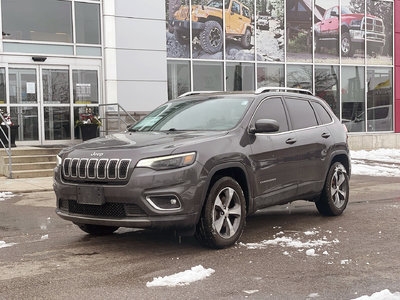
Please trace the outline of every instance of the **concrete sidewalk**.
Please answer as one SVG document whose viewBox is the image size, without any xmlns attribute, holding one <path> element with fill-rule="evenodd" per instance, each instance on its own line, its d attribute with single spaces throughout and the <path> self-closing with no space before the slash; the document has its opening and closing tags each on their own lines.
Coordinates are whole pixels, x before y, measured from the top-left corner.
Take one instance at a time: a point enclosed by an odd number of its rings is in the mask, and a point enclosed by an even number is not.
<svg viewBox="0 0 400 300">
<path fill-rule="evenodd" d="M 53 190 L 53 177 L 28 178 L 16 179 L 9 179 L 6 177 L 0 177 L 0 192 L 24 193 L 51 191 Z"/>
</svg>

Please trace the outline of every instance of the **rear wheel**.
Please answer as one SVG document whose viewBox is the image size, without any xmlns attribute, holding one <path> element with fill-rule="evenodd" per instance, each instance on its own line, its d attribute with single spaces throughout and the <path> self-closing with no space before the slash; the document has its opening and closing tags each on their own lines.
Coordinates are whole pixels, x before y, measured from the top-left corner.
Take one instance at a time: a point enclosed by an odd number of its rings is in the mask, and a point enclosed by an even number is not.
<svg viewBox="0 0 400 300">
<path fill-rule="evenodd" d="M 251 33 L 250 29 L 246 29 L 245 33 L 241 38 L 241 44 L 243 48 L 248 49 L 251 47 Z"/>
<path fill-rule="evenodd" d="M 244 229 L 246 218 L 246 203 L 242 188 L 232 177 L 223 177 L 216 182 L 212 187 L 209 193 L 198 224 L 196 230 L 196 238 L 203 244 L 212 248 L 224 248 L 233 245 L 240 237 Z"/>
<path fill-rule="evenodd" d="M 326 180 L 324 188 L 322 192 L 319 200 L 315 203 L 318 210 L 322 215 L 331 216 L 337 216 L 343 213 L 347 205 L 349 197 L 349 179 L 345 167 L 341 163 L 337 162 L 330 167 Z"/>
<path fill-rule="evenodd" d="M 116 231 L 119 227 L 105 226 L 96 225 L 88 224 L 76 224 L 81 230 L 92 235 L 100 236 L 101 235 L 109 235 Z"/>
</svg>

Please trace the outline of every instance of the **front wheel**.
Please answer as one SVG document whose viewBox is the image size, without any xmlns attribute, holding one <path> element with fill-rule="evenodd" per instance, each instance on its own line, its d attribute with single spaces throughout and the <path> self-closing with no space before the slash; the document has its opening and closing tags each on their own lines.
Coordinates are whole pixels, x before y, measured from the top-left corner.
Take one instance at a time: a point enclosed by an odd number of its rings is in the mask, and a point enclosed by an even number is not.
<svg viewBox="0 0 400 300">
<path fill-rule="evenodd" d="M 246 203 L 242 188 L 232 177 L 224 177 L 215 182 L 209 193 L 198 224 L 196 230 L 196 238 L 203 244 L 209 247 L 219 249 L 231 246 L 239 239 L 245 226 L 246 216 Z"/>
<path fill-rule="evenodd" d="M 341 43 L 341 53 L 343 57 L 352 57 L 354 54 L 354 47 L 352 44 L 350 35 L 348 32 L 344 32 L 343 34 L 342 32 Z"/>
<path fill-rule="evenodd" d="M 222 49 L 223 41 L 223 34 L 221 25 L 216 21 L 211 20 L 213 21 L 207 21 L 205 24 L 204 30 L 200 32 L 200 43 L 204 51 L 208 53 L 213 54 L 218 52 Z"/>
<path fill-rule="evenodd" d="M 331 216 L 337 216 L 343 213 L 347 205 L 349 198 L 349 178 L 346 169 L 341 163 L 337 162 L 330 167 L 326 180 L 324 188 L 322 192 L 319 200 L 315 202 L 316 206 L 318 210 L 322 215 Z"/>
<path fill-rule="evenodd" d="M 100 236 L 103 235 L 109 235 L 116 231 L 119 227 L 105 226 L 96 225 L 88 224 L 76 224 L 81 230 L 92 235 Z"/>
<path fill-rule="evenodd" d="M 251 47 L 251 31 L 250 29 L 246 29 L 245 33 L 241 38 L 241 43 L 242 47 L 246 49 L 250 49 Z"/>
</svg>

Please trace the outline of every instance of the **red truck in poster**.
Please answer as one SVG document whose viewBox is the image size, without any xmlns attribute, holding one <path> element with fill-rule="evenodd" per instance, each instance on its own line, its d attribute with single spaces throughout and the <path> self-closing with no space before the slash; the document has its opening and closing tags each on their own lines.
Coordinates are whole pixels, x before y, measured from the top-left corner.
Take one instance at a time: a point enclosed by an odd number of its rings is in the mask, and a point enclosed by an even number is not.
<svg viewBox="0 0 400 300">
<path fill-rule="evenodd" d="M 368 53 L 376 55 L 381 55 L 385 44 L 385 27 L 382 19 L 372 15 L 366 15 L 358 13 L 352 13 L 347 7 L 342 7 L 341 16 L 341 34 L 340 43 L 339 43 L 339 7 L 335 6 L 325 11 L 323 18 L 320 22 L 316 23 L 314 27 L 315 39 L 315 50 L 317 53 L 321 51 L 321 47 L 336 47 L 340 44 L 340 49 L 343 57 L 352 57 L 357 49 L 364 49 L 365 37 L 366 35 L 368 46 Z"/>
</svg>

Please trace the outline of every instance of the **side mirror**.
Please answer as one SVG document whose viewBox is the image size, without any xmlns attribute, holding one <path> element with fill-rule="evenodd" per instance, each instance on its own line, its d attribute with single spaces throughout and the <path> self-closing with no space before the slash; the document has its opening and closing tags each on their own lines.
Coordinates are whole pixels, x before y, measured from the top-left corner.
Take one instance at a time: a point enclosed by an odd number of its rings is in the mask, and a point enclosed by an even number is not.
<svg viewBox="0 0 400 300">
<path fill-rule="evenodd" d="M 257 120 L 255 124 L 255 127 L 250 128 L 249 132 L 252 134 L 259 133 L 270 133 L 279 131 L 279 125 L 277 121 L 276 120 L 268 119 L 259 119 L 261 120 Z"/>
</svg>

